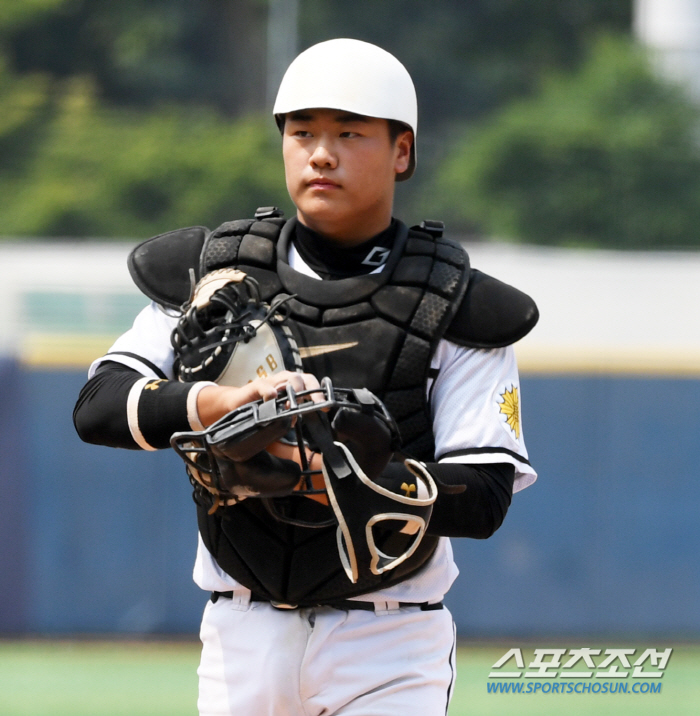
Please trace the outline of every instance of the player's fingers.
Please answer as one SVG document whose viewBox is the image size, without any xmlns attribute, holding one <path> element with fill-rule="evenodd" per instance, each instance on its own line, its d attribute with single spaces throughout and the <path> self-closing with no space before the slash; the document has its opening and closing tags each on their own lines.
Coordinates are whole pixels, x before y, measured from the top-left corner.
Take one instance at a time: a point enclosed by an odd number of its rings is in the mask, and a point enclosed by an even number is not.
<svg viewBox="0 0 700 716">
<path fill-rule="evenodd" d="M 283 379 L 283 383 L 281 387 L 285 389 L 288 385 L 292 387 L 295 392 L 298 393 L 304 390 L 305 386 L 304 381 L 301 374 L 292 372 L 287 372 Z"/>
<path fill-rule="evenodd" d="M 291 385 L 296 393 L 311 390 L 315 391 L 308 397 L 314 402 L 322 402 L 324 399 L 321 390 L 319 382 L 314 375 L 307 373 L 300 373 L 289 371 L 284 371 L 275 375 L 277 388 L 279 390 L 285 389 L 287 385 Z"/>
<path fill-rule="evenodd" d="M 318 380 L 313 374 L 304 373 L 305 390 L 313 390 L 314 392 L 310 394 L 310 397 L 313 402 L 318 403 L 323 402 L 325 398 Z"/>
<path fill-rule="evenodd" d="M 242 404 L 261 399 L 267 401 L 277 397 L 277 389 L 272 381 L 267 378 L 259 378 L 238 389 L 244 398 L 241 403 Z"/>
<path fill-rule="evenodd" d="M 296 374 L 297 380 L 301 378 L 303 387 L 300 390 L 309 391 L 309 390 L 314 391 L 307 398 L 316 403 L 323 402 L 325 398 L 318 379 L 313 375 L 309 373 L 303 373 L 301 374 Z"/>
</svg>

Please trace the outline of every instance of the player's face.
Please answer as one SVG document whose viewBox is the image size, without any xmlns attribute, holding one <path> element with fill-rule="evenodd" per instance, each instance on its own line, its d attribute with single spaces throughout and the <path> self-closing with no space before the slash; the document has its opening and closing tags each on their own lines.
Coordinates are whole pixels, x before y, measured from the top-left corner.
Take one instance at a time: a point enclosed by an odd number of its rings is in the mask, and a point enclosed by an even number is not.
<svg viewBox="0 0 700 716">
<path fill-rule="evenodd" d="M 387 120 L 361 116 L 331 109 L 312 109 L 286 114 L 283 135 L 283 153 L 288 191 L 296 207 L 299 220 L 310 228 L 333 240 L 348 245 L 361 243 L 385 229 L 390 224 L 394 193 L 396 173 L 405 171 L 409 164 L 412 133 L 408 130 L 392 143 Z"/>
</svg>

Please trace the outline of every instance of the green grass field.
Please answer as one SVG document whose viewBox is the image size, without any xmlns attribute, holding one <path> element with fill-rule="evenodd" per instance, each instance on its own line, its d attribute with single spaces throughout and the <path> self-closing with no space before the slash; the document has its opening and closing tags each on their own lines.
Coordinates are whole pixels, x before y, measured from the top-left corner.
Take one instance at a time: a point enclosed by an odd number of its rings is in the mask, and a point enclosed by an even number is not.
<svg viewBox="0 0 700 716">
<path fill-rule="evenodd" d="M 196 670 L 199 648 L 196 642 L 0 641 L 0 716 L 196 716 Z M 683 716 L 700 713 L 700 646 L 676 647 L 662 679 L 662 693 L 639 695 L 628 694 L 528 695 L 486 693 L 487 677 L 492 665 L 512 646 L 462 645 L 458 655 L 458 677 L 449 716 L 521 716 L 559 714 L 570 716 L 632 716 Z M 527 656 L 529 649 L 523 645 L 523 654 Z"/>
</svg>

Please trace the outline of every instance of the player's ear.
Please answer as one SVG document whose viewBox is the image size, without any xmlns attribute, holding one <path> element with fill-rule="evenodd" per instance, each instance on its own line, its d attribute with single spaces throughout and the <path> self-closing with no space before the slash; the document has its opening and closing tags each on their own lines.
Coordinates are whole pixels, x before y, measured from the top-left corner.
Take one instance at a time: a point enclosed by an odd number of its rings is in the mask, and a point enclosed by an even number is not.
<svg viewBox="0 0 700 716">
<path fill-rule="evenodd" d="M 395 170 L 397 174 L 401 174 L 408 169 L 411 157 L 411 150 L 414 139 L 413 133 L 409 128 L 399 133 L 395 141 L 396 154 L 395 155 Z"/>
</svg>

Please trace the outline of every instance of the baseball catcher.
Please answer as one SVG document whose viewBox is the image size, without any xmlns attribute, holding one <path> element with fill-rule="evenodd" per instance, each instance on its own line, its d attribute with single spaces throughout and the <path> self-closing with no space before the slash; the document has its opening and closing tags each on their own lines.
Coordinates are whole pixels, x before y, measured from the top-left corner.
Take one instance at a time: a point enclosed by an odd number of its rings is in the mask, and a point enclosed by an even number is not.
<svg viewBox="0 0 700 716">
<path fill-rule="evenodd" d="M 410 179 L 417 167 L 418 103 L 411 76 L 398 59 L 375 45 L 346 38 L 319 43 L 301 53 L 285 72 L 272 112 L 281 136 L 286 185 L 296 213 L 288 219 L 275 207 L 261 207 L 253 217 L 225 222 L 212 231 L 202 226 L 176 229 L 144 241 L 132 250 L 127 263 L 134 282 L 152 301 L 103 357 L 94 362 L 73 414 L 81 439 L 103 445 L 148 451 L 172 447 L 183 460 L 194 488 L 198 529 L 194 581 L 211 595 L 202 617 L 199 709 L 202 716 L 279 714 L 306 715 L 446 714 L 453 681 L 454 627 L 442 600 L 458 574 L 449 538 L 487 539 L 501 526 L 514 493 L 535 482 L 521 427 L 519 378 L 513 345 L 533 328 L 539 316 L 531 297 L 473 268 L 462 244 L 444 236 L 441 222 L 427 220 L 411 227 L 392 214 L 396 183 Z"/>
</svg>

